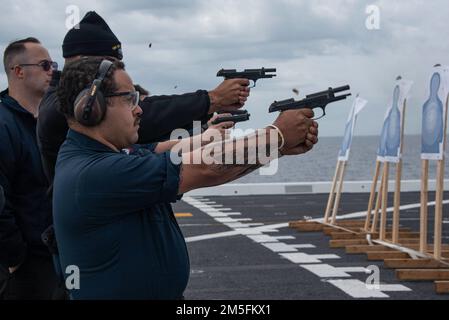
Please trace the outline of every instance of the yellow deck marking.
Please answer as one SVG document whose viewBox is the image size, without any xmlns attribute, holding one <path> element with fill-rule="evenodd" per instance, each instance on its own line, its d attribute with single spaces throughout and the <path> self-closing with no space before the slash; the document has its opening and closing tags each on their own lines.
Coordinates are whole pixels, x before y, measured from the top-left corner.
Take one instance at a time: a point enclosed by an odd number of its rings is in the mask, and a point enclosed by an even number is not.
<svg viewBox="0 0 449 320">
<path fill-rule="evenodd" d="M 179 218 L 184 217 L 190 217 L 194 216 L 190 213 L 175 213 L 175 217 Z"/>
</svg>

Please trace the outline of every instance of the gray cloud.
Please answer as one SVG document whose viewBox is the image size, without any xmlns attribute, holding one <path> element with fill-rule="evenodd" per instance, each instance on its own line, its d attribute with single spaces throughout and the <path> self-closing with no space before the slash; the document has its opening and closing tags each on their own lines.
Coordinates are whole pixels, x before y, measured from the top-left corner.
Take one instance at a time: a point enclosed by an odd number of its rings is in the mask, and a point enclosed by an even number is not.
<svg viewBox="0 0 449 320">
<path fill-rule="evenodd" d="M 65 34 L 66 6 L 70 4 L 79 5 L 82 17 L 88 10 L 95 10 L 102 15 L 122 42 L 127 68 L 133 79 L 155 94 L 181 93 L 198 89 L 212 89 L 221 81 L 214 76 L 219 68 L 234 68 L 277 67 L 279 76 L 272 80 L 261 80 L 252 92 L 247 106 L 252 115 L 252 122 L 238 125 L 244 127 L 264 126 L 275 117 L 267 113 L 268 105 L 275 100 L 293 97 L 292 88 L 298 88 L 301 94 L 349 83 L 354 94 L 358 92 L 369 101 L 367 108 L 359 115 L 357 134 L 379 134 L 384 114 L 390 100 L 395 79 L 398 74 L 415 82 L 407 109 L 406 133 L 419 134 L 421 105 L 425 101 L 430 68 L 436 63 L 448 63 L 449 43 L 444 40 L 445 30 L 449 30 L 449 8 L 444 0 L 427 1 L 413 0 L 388 1 L 330 0 L 299 1 L 295 0 L 271 1 L 267 0 L 229 1 L 97 1 L 17 1 L 7 0 L 3 6 L 4 19 L 0 20 L 0 42 L 3 47 L 12 39 L 32 35 L 39 37 L 49 49 L 53 58 L 62 64 L 60 45 Z M 328 106 L 328 117 L 320 121 L 320 134 L 325 135 L 341 135 L 351 100 Z M 365 27 L 366 5 L 376 4 L 380 9 L 380 30 L 369 31 Z M 2 87 L 7 86 L 3 73 L 0 79 Z"/>
</svg>

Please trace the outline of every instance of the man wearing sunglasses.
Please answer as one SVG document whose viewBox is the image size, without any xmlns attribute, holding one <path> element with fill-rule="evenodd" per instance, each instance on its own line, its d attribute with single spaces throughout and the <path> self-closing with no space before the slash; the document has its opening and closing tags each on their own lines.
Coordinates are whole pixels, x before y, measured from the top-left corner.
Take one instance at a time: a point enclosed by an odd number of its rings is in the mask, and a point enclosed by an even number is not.
<svg viewBox="0 0 449 320">
<path fill-rule="evenodd" d="M 49 185 L 43 171 L 40 155 L 36 140 L 36 124 L 39 104 L 50 83 L 53 70 L 58 67 L 51 59 L 48 52 L 37 39 L 31 37 L 10 43 L 5 50 L 3 60 L 9 88 L 0 93 L 0 184 L 3 188 L 5 200 L 4 208 L 0 213 L 0 270 L 10 273 L 3 279 L 8 279 L 8 283 L 0 288 L 5 299 L 51 299 L 57 281 L 50 254 L 41 240 L 41 234 L 52 221 L 51 201 L 46 193 Z"/>
<path fill-rule="evenodd" d="M 58 66 L 57 62 L 52 61 L 48 60 L 43 60 L 36 63 L 24 63 L 18 64 L 13 67 L 11 67 L 11 70 L 13 70 L 17 67 L 24 67 L 35 66 L 40 67 L 45 71 L 47 72 L 51 70 L 57 70 Z"/>
</svg>

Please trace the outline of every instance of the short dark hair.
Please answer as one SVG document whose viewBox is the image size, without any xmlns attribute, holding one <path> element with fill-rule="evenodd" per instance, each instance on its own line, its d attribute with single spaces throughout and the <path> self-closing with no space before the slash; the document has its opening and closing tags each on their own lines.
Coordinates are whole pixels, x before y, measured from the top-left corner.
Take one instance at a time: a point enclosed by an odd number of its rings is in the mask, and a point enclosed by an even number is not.
<svg viewBox="0 0 449 320">
<path fill-rule="evenodd" d="M 13 66 L 11 64 L 12 61 L 15 56 L 22 54 L 26 51 L 25 43 L 35 43 L 40 44 L 41 42 L 36 38 L 32 37 L 29 37 L 22 39 L 11 42 L 6 48 L 4 52 L 3 59 L 4 68 L 7 75 L 9 74 L 10 70 Z"/>
<path fill-rule="evenodd" d="M 138 84 L 134 84 L 134 87 L 136 91 L 138 91 L 141 96 L 146 95 L 144 96 L 148 96 L 150 94 L 149 91 L 144 88 Z"/>
<path fill-rule="evenodd" d="M 103 57 L 85 57 L 66 64 L 62 72 L 57 92 L 60 104 L 58 110 L 69 119 L 74 118 L 74 103 L 79 93 L 83 90 L 89 88 L 97 76 L 98 70 L 101 63 L 105 58 Z M 113 78 L 113 76 L 116 70 L 124 70 L 124 63 L 118 60 L 111 58 L 107 58 L 113 62 L 102 83 L 101 90 L 103 94 L 111 94 L 117 90 L 117 86 Z M 106 99 L 106 103 L 108 104 L 108 99 Z"/>
</svg>

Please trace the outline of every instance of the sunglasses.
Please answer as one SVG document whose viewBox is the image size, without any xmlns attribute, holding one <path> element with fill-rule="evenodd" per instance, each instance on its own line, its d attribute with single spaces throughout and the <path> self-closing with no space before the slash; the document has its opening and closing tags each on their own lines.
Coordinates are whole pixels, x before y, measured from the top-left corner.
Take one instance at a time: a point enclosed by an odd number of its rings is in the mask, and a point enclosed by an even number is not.
<svg viewBox="0 0 449 320">
<path fill-rule="evenodd" d="M 19 64 L 11 68 L 12 71 L 16 66 L 24 67 L 25 66 L 38 66 L 42 67 L 44 71 L 49 71 L 50 69 L 55 70 L 59 69 L 58 68 L 58 66 L 57 62 L 48 60 L 43 60 L 38 63 L 32 64 Z"/>
<path fill-rule="evenodd" d="M 103 97 L 125 97 L 127 98 L 127 102 L 131 105 L 131 111 L 134 111 L 138 105 L 140 97 L 140 93 L 137 91 L 129 91 L 125 92 L 119 92 L 106 95 Z"/>
</svg>

